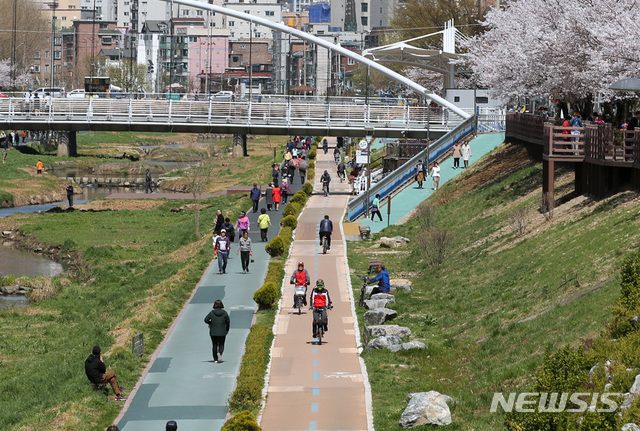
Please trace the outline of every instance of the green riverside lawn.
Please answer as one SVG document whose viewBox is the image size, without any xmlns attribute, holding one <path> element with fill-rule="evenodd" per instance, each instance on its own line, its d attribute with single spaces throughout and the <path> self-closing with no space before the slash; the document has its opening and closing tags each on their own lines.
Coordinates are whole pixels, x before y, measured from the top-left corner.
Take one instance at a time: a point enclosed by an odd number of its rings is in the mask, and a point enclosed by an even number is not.
<svg viewBox="0 0 640 431">
<path fill-rule="evenodd" d="M 449 183 L 428 200 L 438 206 L 432 219 L 425 210 L 405 224 L 387 228 L 371 242 L 349 242 L 348 254 L 355 294 L 359 293 L 360 281 L 355 275 L 365 273 L 368 259 L 382 259 L 393 278 L 411 278 L 414 289 L 413 293 L 397 292 L 395 308 L 400 315 L 390 323 L 411 327 L 413 339 L 426 342 L 427 350 L 396 353 L 372 350 L 363 352 L 372 386 L 375 428 L 381 430 L 401 429 L 398 424 L 408 393 L 434 390 L 452 397 L 458 402 L 452 409 L 452 424 L 441 428 L 456 430 L 504 430 L 504 415 L 489 411 L 494 392 L 525 391 L 533 386 L 533 374 L 541 366 L 544 354 L 567 344 L 574 346 L 589 345 L 604 329 L 611 315 L 610 306 L 618 299 L 620 287 L 617 278 L 622 262 L 638 245 L 640 232 L 637 217 L 639 206 L 636 193 L 624 192 L 599 202 L 580 196 L 571 196 L 573 174 L 563 171 L 556 188 L 556 198 L 565 197 L 567 202 L 558 205 L 550 222 L 539 212 L 542 176 L 541 164 L 529 160 L 525 151 L 507 144 L 499 147 L 456 180 Z M 426 229 L 430 225 L 452 234 L 448 254 L 440 266 L 429 266 L 423 247 Z M 379 248 L 377 239 L 382 236 L 392 237 L 397 235 L 411 238 L 410 246 L 391 253 Z M 525 234 L 519 237 L 514 228 L 518 208 L 524 208 Z M 575 297 L 600 284 L 600 288 L 581 297 Z M 360 318 L 366 310 L 358 309 Z"/>
</svg>

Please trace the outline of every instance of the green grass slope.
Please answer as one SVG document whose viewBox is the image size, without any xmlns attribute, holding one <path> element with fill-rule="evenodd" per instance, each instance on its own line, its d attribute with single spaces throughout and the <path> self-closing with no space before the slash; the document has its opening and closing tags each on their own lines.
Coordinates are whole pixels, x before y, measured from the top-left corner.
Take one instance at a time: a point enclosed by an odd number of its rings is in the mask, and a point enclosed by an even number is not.
<svg viewBox="0 0 640 431">
<path fill-rule="evenodd" d="M 611 317 L 610 307 L 619 297 L 620 286 L 617 276 L 625 256 L 637 248 L 640 237 L 637 193 L 626 191 L 599 202 L 573 194 L 572 171 L 558 172 L 556 195 L 560 202 L 549 220 L 539 212 L 541 193 L 542 165 L 529 159 L 523 148 L 506 144 L 498 148 L 456 180 L 449 183 L 423 204 L 408 223 L 388 228 L 375 237 L 402 235 L 413 240 L 405 249 L 391 250 L 378 248 L 378 241 L 349 243 L 349 258 L 354 288 L 361 286 L 355 275 L 364 272 L 370 259 L 380 259 L 386 264 L 392 278 L 409 278 L 413 281 L 414 292 L 397 292 L 395 308 L 400 315 L 391 323 L 411 327 L 413 339 L 426 342 L 427 350 L 393 353 L 386 351 L 367 351 L 363 353 L 372 386 L 375 428 L 387 430 L 400 429 L 398 423 L 408 393 L 435 390 L 454 398 L 457 404 L 452 409 L 453 423 L 442 429 L 469 430 L 487 430 L 504 429 L 504 415 L 489 412 L 494 392 L 526 391 L 534 384 L 533 373 L 540 368 L 545 354 L 567 344 L 578 346 L 588 344 L 601 333 Z M 435 247 L 428 232 L 435 230 L 448 237 L 444 247 Z M 429 265 L 431 253 L 439 248 L 446 250 L 443 264 Z"/>
</svg>

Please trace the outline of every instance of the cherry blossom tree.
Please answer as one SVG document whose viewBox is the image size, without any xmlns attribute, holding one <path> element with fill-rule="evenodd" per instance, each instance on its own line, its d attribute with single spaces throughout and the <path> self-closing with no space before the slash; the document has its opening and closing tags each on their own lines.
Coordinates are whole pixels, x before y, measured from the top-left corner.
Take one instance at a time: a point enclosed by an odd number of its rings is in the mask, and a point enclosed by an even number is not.
<svg viewBox="0 0 640 431">
<path fill-rule="evenodd" d="M 509 2 L 501 8 L 494 8 L 488 13 L 484 22 L 486 32 L 472 38 L 464 45 L 468 52 L 467 62 L 476 75 L 479 84 L 493 89 L 498 97 L 546 96 L 573 103 L 583 102 L 596 92 L 612 95 L 608 87 L 615 81 L 624 77 L 635 76 L 640 65 L 640 53 L 638 41 L 640 37 L 640 5 L 637 0 L 519 0 Z"/>
</svg>

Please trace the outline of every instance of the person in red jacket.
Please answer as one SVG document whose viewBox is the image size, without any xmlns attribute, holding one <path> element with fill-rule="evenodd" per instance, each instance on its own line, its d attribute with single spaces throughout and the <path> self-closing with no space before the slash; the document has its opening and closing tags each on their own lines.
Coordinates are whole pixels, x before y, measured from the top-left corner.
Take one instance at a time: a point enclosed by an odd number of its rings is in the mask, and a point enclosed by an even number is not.
<svg viewBox="0 0 640 431">
<path fill-rule="evenodd" d="M 304 270 L 304 262 L 300 261 L 298 264 L 297 270 L 292 275 L 290 280 L 290 284 L 293 284 L 297 286 L 305 286 L 305 292 L 304 303 L 305 307 L 307 305 L 306 298 L 306 288 L 310 283 L 310 279 L 309 274 L 305 268 Z M 293 303 L 295 308 L 296 299 L 294 294 Z"/>
<path fill-rule="evenodd" d="M 332 304 L 329 293 L 324 286 L 324 281 L 321 279 L 317 279 L 315 288 L 312 291 L 310 299 L 311 307 L 316 308 L 320 308 L 320 312 L 314 311 L 314 316 L 312 328 L 313 334 L 313 338 L 317 337 L 316 329 L 318 325 L 323 324 L 325 333 L 328 329 L 328 320 L 326 308 L 332 308 Z"/>
<path fill-rule="evenodd" d="M 279 186 L 277 182 L 276 182 L 273 187 L 272 192 L 274 206 L 276 211 L 278 211 L 281 200 L 282 190 Z"/>
</svg>

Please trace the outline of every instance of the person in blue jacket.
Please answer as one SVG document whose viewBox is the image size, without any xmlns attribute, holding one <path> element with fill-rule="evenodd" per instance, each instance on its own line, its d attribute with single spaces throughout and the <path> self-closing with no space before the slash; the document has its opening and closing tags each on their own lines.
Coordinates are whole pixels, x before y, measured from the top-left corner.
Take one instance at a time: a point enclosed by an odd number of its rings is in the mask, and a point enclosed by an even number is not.
<svg viewBox="0 0 640 431">
<path fill-rule="evenodd" d="M 253 187 L 250 192 L 250 199 L 252 200 L 253 206 L 253 213 L 256 213 L 258 209 L 258 206 L 261 195 L 261 191 L 257 186 L 257 184 L 254 184 Z"/>
<path fill-rule="evenodd" d="M 380 265 L 378 275 L 374 278 L 368 281 L 367 284 L 371 284 L 377 281 L 379 286 L 373 288 L 373 289 L 369 297 L 370 300 L 371 296 L 377 293 L 390 293 L 390 281 L 389 274 L 384 265 Z"/>
</svg>

